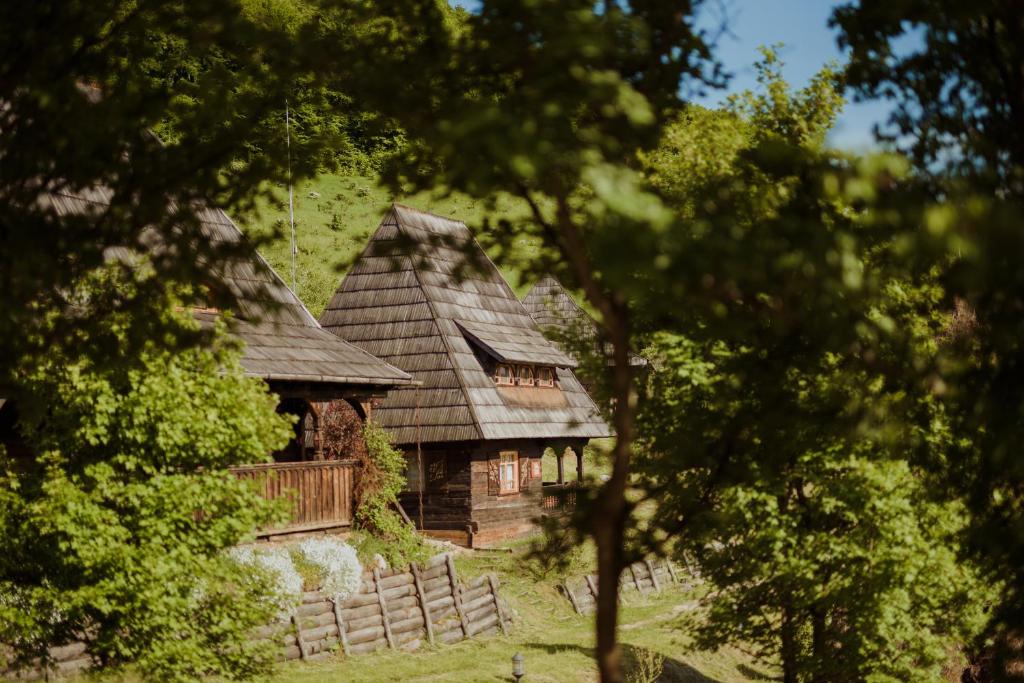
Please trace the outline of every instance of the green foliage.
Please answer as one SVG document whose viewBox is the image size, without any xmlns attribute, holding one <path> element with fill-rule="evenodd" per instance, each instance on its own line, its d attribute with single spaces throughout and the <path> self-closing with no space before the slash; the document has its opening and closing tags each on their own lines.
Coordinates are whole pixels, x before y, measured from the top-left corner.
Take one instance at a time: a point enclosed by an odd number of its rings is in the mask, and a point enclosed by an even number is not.
<svg viewBox="0 0 1024 683">
<path fill-rule="evenodd" d="M 846 2 L 832 15 L 842 42 L 852 50 L 846 81 L 865 97 L 884 97 L 896 106 L 885 132 L 910 153 L 921 182 L 896 196 L 874 200 L 876 220 L 897 224 L 905 231 L 903 257 L 915 259 L 920 268 L 938 267 L 944 291 L 942 306 L 958 323 L 947 326 L 932 380 L 947 405 L 954 446 L 945 458 L 926 458 L 922 463 L 944 483 L 946 496 L 965 499 L 972 516 L 965 544 L 993 581 L 1005 581 L 988 643 L 1012 643 L 1024 619 L 1024 462 L 1020 455 L 1022 404 L 1019 391 L 1024 365 L 1024 325 L 1019 312 L 1024 304 L 1024 281 L 1017 255 L 1022 247 L 1021 218 L 1024 213 L 1024 140 L 1019 80 L 1024 58 L 1019 6 L 994 0 L 973 3 L 939 0 L 932 2 Z M 1020 662 L 1019 646 L 1011 657 Z"/>
<path fill-rule="evenodd" d="M 959 538 L 968 518 L 962 505 L 933 495 L 935 479 L 918 465 L 917 453 L 941 460 L 953 445 L 948 414 L 920 372 L 933 367 L 944 320 L 935 308 L 943 295 L 932 272 L 910 273 L 892 255 L 898 232 L 872 214 L 855 210 L 877 181 L 869 161 L 857 168 L 820 150 L 839 103 L 834 74 L 827 68 L 802 92 L 791 96 L 769 50 L 759 69 L 765 92 L 733 98 L 734 114 L 688 119 L 690 137 L 702 140 L 701 124 L 720 137 L 723 122 L 735 121 L 736 139 L 745 140 L 721 174 L 704 161 L 713 151 L 649 157 L 654 179 L 681 179 L 680 214 L 692 216 L 684 272 L 701 280 L 681 283 L 669 302 L 692 301 L 689 321 L 657 317 L 649 348 L 655 366 L 639 416 L 642 451 L 637 463 L 638 489 L 657 507 L 640 540 L 692 554 L 712 587 L 708 620 L 691 623 L 704 647 L 741 641 L 753 644 L 764 658 L 781 660 L 786 680 L 934 680 L 951 644 L 974 637 L 987 617 L 985 606 L 995 593 L 973 566 L 959 559 Z M 898 163 L 883 159 L 880 167 L 892 183 L 901 169 Z"/>
<path fill-rule="evenodd" d="M 134 662 L 150 677 L 188 681 L 205 674 L 244 678 L 270 665 L 268 655 L 247 642 L 248 630 L 272 617 L 266 576 L 237 567 L 221 551 L 253 535 L 257 526 L 280 520 L 281 513 L 225 469 L 232 464 L 263 461 L 290 438 L 289 425 L 275 411 L 276 400 L 260 381 L 243 376 L 236 351 L 218 335 L 212 347 L 169 352 L 154 341 L 131 363 L 98 363 L 85 351 L 55 354 L 20 367 L 20 380 L 26 399 L 20 403 L 21 432 L 39 455 L 34 461 L 5 459 L 0 487 L 0 528 L 4 542 L 0 570 L 0 642 L 10 644 L 21 662 L 45 654 L 45 646 L 83 638 L 102 666 Z M 108 329 L 116 339 L 130 322 L 123 319 Z"/>
<path fill-rule="evenodd" d="M 391 566 L 402 566 L 412 561 L 420 561 L 426 558 L 426 550 L 414 527 L 404 521 L 397 511 L 398 495 L 405 487 L 406 460 L 402 452 L 393 447 L 390 435 L 381 427 L 371 420 L 367 420 L 364 431 L 367 455 L 360 469 L 356 489 L 356 507 L 355 526 L 370 533 L 373 539 L 367 538 L 358 546 L 362 558 L 379 552 Z"/>
</svg>

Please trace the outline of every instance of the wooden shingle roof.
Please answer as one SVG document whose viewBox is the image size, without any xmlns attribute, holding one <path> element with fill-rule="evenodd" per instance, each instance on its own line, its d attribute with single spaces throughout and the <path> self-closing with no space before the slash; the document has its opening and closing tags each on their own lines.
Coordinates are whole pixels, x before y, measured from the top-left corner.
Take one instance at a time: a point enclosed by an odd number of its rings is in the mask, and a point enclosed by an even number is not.
<svg viewBox="0 0 1024 683">
<path fill-rule="evenodd" d="M 244 342 L 242 365 L 246 374 L 268 380 L 384 386 L 409 384 L 412 380 L 407 373 L 324 330 L 300 300 L 261 256 L 257 253 L 252 260 L 234 259 L 224 263 L 221 271 L 214 274 L 216 281 L 231 290 L 238 308 L 228 320 L 228 330 Z M 89 214 L 110 204 L 110 193 L 101 188 L 72 193 L 55 191 L 44 199 L 58 215 Z M 196 211 L 204 238 L 237 244 L 246 238 L 222 210 L 202 206 Z M 195 314 L 202 325 L 212 325 L 222 314 L 215 311 L 202 311 Z M 126 250 L 112 249 L 108 255 L 113 258 L 132 258 Z"/>
<path fill-rule="evenodd" d="M 324 328 L 409 372 L 422 386 L 393 390 L 374 413 L 377 420 L 392 432 L 398 444 L 485 439 L 601 437 L 611 434 L 594 403 L 573 374 L 574 361 L 545 338 L 492 262 L 486 257 L 464 223 L 395 204 L 386 215 L 364 251 L 344 279 L 319 320 Z M 480 362 L 481 352 L 501 361 L 546 365 L 556 368 L 561 395 L 554 406 L 522 405 L 501 392 Z"/>
<path fill-rule="evenodd" d="M 593 345 L 594 349 L 601 350 L 597 345 L 598 335 L 597 323 L 575 300 L 553 275 L 544 275 L 529 291 L 523 300 L 523 305 L 544 333 L 560 346 L 567 340 L 581 341 Z M 637 366 L 647 365 L 647 360 L 640 356 L 630 353 L 630 365 Z M 610 345 L 603 350 L 606 356 L 612 355 Z M 572 357 L 573 349 L 564 349 Z"/>
</svg>

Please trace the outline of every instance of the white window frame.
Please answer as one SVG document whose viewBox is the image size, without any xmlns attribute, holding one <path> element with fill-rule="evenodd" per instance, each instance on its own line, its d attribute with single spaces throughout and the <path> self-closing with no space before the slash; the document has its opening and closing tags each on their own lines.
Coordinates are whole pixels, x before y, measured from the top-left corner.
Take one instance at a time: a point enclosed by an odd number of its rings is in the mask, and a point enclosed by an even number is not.
<svg viewBox="0 0 1024 683">
<path fill-rule="evenodd" d="M 535 386 L 535 374 L 533 366 L 525 365 L 516 366 L 516 384 L 520 386 Z M 523 371 L 529 371 L 529 378 L 523 378 L 522 375 Z"/>
<path fill-rule="evenodd" d="M 498 364 L 495 369 L 494 380 L 497 385 L 504 386 L 514 386 L 516 382 L 516 372 L 514 366 L 506 364 Z M 503 368 L 508 371 L 508 376 L 502 376 L 500 372 Z"/>
<path fill-rule="evenodd" d="M 556 373 L 554 369 L 546 366 L 537 367 L 537 371 L 535 374 L 535 382 L 537 387 L 554 387 L 555 383 Z M 540 372 L 545 372 L 549 374 L 549 379 L 540 379 Z"/>
<path fill-rule="evenodd" d="M 506 495 L 520 493 L 519 453 L 516 451 L 501 451 L 499 454 L 499 464 L 498 468 L 499 476 L 499 495 Z"/>
</svg>

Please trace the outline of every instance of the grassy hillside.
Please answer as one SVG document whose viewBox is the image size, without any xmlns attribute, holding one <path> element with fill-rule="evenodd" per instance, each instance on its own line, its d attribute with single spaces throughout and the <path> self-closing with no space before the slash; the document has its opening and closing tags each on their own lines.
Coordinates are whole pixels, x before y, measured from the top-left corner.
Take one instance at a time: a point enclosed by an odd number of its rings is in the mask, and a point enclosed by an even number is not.
<svg viewBox="0 0 1024 683">
<path fill-rule="evenodd" d="M 298 252 L 296 262 L 296 292 L 315 315 L 319 316 L 349 266 L 362 250 L 393 200 L 416 208 L 461 220 L 473 227 L 481 224 L 486 212 L 482 203 L 460 195 L 439 199 L 426 194 L 395 198 L 377 186 L 374 179 L 365 176 L 325 174 L 316 179 L 298 184 L 294 189 L 294 201 Z M 276 230 L 281 234 L 269 247 L 264 247 L 262 253 L 290 286 L 291 280 L 287 194 L 282 187 L 277 202 L 263 205 L 255 216 L 239 218 L 239 225 L 249 233 L 266 235 Z M 494 215 L 509 218 L 522 215 L 526 208 L 512 198 L 498 202 Z M 497 263 L 512 286 L 522 290 L 529 285 L 520 285 L 518 272 Z M 523 244 L 519 247 L 528 250 L 530 246 Z"/>
</svg>

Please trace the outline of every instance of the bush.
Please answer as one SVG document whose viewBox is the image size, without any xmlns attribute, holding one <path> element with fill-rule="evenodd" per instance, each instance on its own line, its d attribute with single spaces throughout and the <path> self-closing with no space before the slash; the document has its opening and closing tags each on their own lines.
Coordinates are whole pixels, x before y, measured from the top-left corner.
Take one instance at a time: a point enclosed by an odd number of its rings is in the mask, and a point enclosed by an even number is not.
<svg viewBox="0 0 1024 683">
<path fill-rule="evenodd" d="M 0 602 L 0 660 L 6 659 L 8 644 L 20 664 L 47 655 L 46 646 L 84 639 L 101 666 L 135 663 L 146 677 L 164 680 L 193 680 L 207 674 L 231 678 L 255 675 L 271 664 L 270 657 L 248 642 L 250 628 L 266 623 L 274 611 L 260 598 L 267 593 L 265 576 L 238 568 L 222 551 L 252 537 L 259 526 L 281 520 L 280 510 L 226 470 L 233 464 L 263 461 L 290 438 L 288 422 L 275 413 L 276 401 L 262 382 L 244 376 L 236 351 L 223 338 L 211 347 L 169 351 L 151 343 L 140 357 L 99 365 L 75 350 L 52 354 L 21 369 L 21 426 L 37 455 L 33 460 L 0 460 L 0 594 L 10 598 Z M 126 328 L 115 318 L 108 329 L 115 340 Z"/>
<path fill-rule="evenodd" d="M 364 530 L 383 542 L 375 551 L 379 553 L 393 566 L 400 566 L 411 561 L 426 559 L 427 552 L 413 526 L 405 522 L 397 512 L 398 494 L 404 489 L 406 482 L 404 474 L 406 463 L 404 455 L 393 447 L 388 433 L 369 419 L 364 428 L 366 451 L 355 487 L 356 505 L 355 523 L 357 528 Z"/>
</svg>

